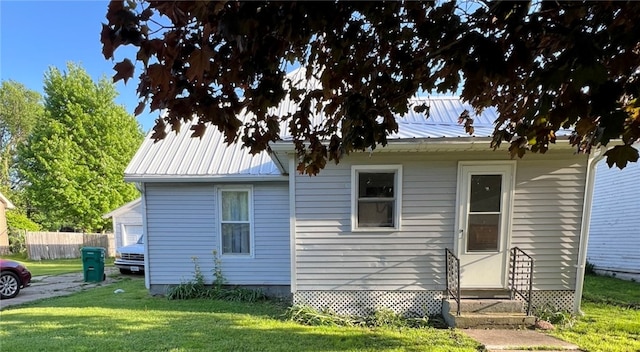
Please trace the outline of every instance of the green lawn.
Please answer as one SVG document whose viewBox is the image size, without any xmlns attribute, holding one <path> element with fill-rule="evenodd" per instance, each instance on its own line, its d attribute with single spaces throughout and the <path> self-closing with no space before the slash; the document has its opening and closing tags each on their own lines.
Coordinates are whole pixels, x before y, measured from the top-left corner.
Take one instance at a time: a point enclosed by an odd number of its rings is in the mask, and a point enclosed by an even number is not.
<svg viewBox="0 0 640 352">
<path fill-rule="evenodd" d="M 442 329 L 377 329 L 334 327 L 310 327 L 287 321 L 283 319 L 284 307 L 269 303 L 245 303 L 204 300 L 171 301 L 157 297 L 150 297 L 144 287 L 142 279 L 135 278 L 69 296 L 52 299 L 14 308 L 10 307 L 0 312 L 0 350 L 5 351 L 249 351 L 477 351 L 477 343 L 452 330 Z M 114 294 L 116 288 L 123 288 L 126 293 Z"/>
<path fill-rule="evenodd" d="M 414 329 L 323 327 L 304 326 L 283 319 L 285 308 L 272 303 L 246 303 L 205 300 L 170 301 L 160 297 L 151 297 L 144 287 L 142 278 L 127 278 L 122 281 L 69 296 L 40 301 L 0 311 L 0 351 L 111 351 L 124 350 L 147 351 L 417 351 L 478 351 L 479 345 L 454 330 L 426 328 Z M 571 327 L 560 328 L 550 334 L 576 344 L 584 351 L 640 351 L 640 284 L 604 277 L 587 276 L 585 284 L 584 316 Z M 126 293 L 114 294 L 116 288 L 123 288 Z"/>
<path fill-rule="evenodd" d="M 23 263 L 31 272 L 33 276 L 50 275 L 56 275 L 82 271 L 83 267 L 81 258 L 67 259 L 43 260 L 39 261 L 27 259 L 25 255 L 9 255 L 2 258 L 11 259 Z M 105 267 L 113 264 L 113 258 L 105 258 Z"/>
<path fill-rule="evenodd" d="M 599 351 L 625 352 L 630 351 L 640 351 L 640 284 L 633 282 L 598 276 L 585 276 L 585 283 L 582 308 L 585 315 L 578 320 L 572 327 L 565 327 L 552 332 L 553 335 L 578 345 L 583 350 L 592 352 Z"/>
</svg>

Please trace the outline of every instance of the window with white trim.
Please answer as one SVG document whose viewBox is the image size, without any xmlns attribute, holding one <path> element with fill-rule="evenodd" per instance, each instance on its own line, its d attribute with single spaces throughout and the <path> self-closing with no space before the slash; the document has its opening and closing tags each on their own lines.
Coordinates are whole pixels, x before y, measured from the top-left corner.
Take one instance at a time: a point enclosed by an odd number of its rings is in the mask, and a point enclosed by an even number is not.
<svg viewBox="0 0 640 352">
<path fill-rule="evenodd" d="M 253 252 L 252 215 L 252 191 L 250 187 L 244 187 L 240 188 L 219 188 L 220 228 L 220 235 L 221 251 L 222 255 L 251 256 Z"/>
<path fill-rule="evenodd" d="M 352 230 L 383 230 L 399 229 L 401 184 L 401 166 L 393 165 L 378 165 L 374 166 L 352 166 Z"/>
</svg>

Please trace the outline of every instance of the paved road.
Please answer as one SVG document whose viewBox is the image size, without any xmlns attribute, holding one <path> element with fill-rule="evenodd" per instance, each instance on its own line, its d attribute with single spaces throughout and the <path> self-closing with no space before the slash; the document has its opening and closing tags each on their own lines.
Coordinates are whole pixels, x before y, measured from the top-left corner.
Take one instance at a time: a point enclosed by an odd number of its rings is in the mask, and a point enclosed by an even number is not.
<svg viewBox="0 0 640 352">
<path fill-rule="evenodd" d="M 0 310 L 7 307 L 46 298 L 68 295 L 79 291 L 117 281 L 117 275 L 115 279 L 113 274 L 118 273 L 117 268 L 113 267 L 105 267 L 106 280 L 101 282 L 84 282 L 83 272 L 58 275 L 54 275 L 36 276 L 32 278 L 31 286 L 22 289 L 18 296 L 12 299 L 8 299 L 0 300 Z"/>
</svg>

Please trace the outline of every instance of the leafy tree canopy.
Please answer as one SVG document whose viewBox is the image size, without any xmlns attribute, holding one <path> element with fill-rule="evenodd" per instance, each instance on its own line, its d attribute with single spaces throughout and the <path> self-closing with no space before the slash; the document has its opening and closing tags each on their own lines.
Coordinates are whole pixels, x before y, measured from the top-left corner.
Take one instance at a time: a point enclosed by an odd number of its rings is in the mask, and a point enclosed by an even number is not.
<svg viewBox="0 0 640 352">
<path fill-rule="evenodd" d="M 16 203 L 18 196 L 16 188 L 20 186 L 19 181 L 16 177 L 15 162 L 15 158 L 18 146 L 25 141 L 38 120 L 43 116 L 43 109 L 41 97 L 37 92 L 29 90 L 23 85 L 14 81 L 2 81 L 0 89 L 0 190 L 6 194 Z"/>
<path fill-rule="evenodd" d="M 149 105 L 152 110 L 167 109 L 167 114 L 156 121 L 154 139 L 164 138 L 166 123 L 178 131 L 182 122 L 197 116 L 199 123 L 193 127 L 193 136 L 201 136 L 208 121 L 224 132 L 229 143 L 241 136 L 243 143 L 254 153 L 268 148 L 268 143 L 278 139 L 280 121 L 286 120 L 301 161 L 298 171 L 316 174 L 329 159 L 337 161 L 346 153 L 387 144 L 387 135 L 398 128 L 395 117 L 408 111 L 409 99 L 420 92 L 461 92 L 461 97 L 479 111 L 494 105 L 499 113 L 491 147 L 508 141 L 511 156 L 522 156 L 528 151 L 544 153 L 556 141 L 555 132 L 563 127 L 576 129 L 571 141 L 580 151 L 589 152 L 593 146 L 606 145 L 614 138 L 622 142 L 607 152 L 608 162 L 623 168 L 628 161 L 638 161 L 638 152 L 630 146 L 640 137 L 639 89 L 640 45 L 640 2 L 586 1 L 517 1 L 325 2 L 111 1 L 101 35 L 105 59 L 114 58 L 114 51 L 123 44 L 138 47 L 135 59 L 143 65 L 138 91 L 141 102 L 135 113 Z M 305 66 L 307 78 L 316 78 L 322 83 L 320 88 L 300 89 L 286 79 L 286 64 Z M 298 110 L 289 116 L 273 116 L 268 108 L 277 106 L 288 94 L 297 104 Z M 133 77 L 135 66 L 128 58 L 116 63 L 114 81 Z M 321 111 L 325 117 L 322 126 L 312 126 L 309 115 Z M 244 125 L 237 117 L 244 109 L 255 117 Z"/>
<path fill-rule="evenodd" d="M 141 143 L 143 136 L 137 121 L 120 106 L 113 103 L 117 94 L 113 84 L 105 78 L 96 83 L 91 78 L 80 66 L 68 63 L 66 73 L 52 67 L 45 75 L 44 88 L 45 117 L 36 126 L 26 142 L 18 151 L 20 174 L 29 183 L 25 190 L 34 212 L 32 218 L 48 229 L 58 230 L 62 227 L 70 227 L 87 231 L 100 231 L 108 227 L 110 222 L 100 217 L 105 213 L 137 197 L 137 192 L 133 185 L 125 183 L 123 177 L 124 169 Z"/>
</svg>

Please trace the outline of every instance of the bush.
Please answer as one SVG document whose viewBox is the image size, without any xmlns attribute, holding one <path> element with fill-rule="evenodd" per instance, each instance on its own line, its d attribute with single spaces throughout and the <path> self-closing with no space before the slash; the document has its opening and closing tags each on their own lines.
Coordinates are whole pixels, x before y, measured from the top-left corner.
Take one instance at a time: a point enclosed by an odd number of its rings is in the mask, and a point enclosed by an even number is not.
<svg viewBox="0 0 640 352">
<path fill-rule="evenodd" d="M 575 317 L 569 311 L 560 310 L 553 306 L 549 304 L 545 304 L 544 306 L 534 308 L 534 315 L 540 320 L 546 321 L 552 324 L 562 326 L 572 326 L 575 321 Z"/>
<path fill-rule="evenodd" d="M 10 252 L 14 254 L 22 254 L 26 253 L 26 231 L 40 231 L 40 225 L 32 221 L 24 214 L 10 210 L 6 215 L 8 229 L 9 247 Z"/>
<path fill-rule="evenodd" d="M 262 290 L 256 290 L 240 287 L 225 288 L 223 284 L 225 280 L 220 269 L 220 261 L 217 257 L 217 253 L 214 251 L 215 262 L 214 277 L 213 285 L 209 286 L 205 282 L 204 276 L 198 263 L 197 257 L 191 257 L 194 264 L 194 279 L 169 288 L 166 293 L 166 297 L 171 300 L 180 299 L 194 299 L 199 298 L 224 300 L 231 301 L 254 302 L 266 299 L 266 296 Z"/>
<path fill-rule="evenodd" d="M 404 315 L 396 313 L 390 309 L 386 308 L 378 309 L 363 317 L 352 315 L 340 315 L 328 309 L 322 310 L 318 310 L 306 305 L 295 305 L 287 309 L 285 316 L 287 319 L 304 325 L 315 326 L 327 326 L 368 327 L 372 328 L 379 327 L 406 328 L 419 328 L 433 326 L 428 317 L 416 318 L 405 317 Z M 436 318 L 435 323 L 439 324 Z"/>
</svg>

